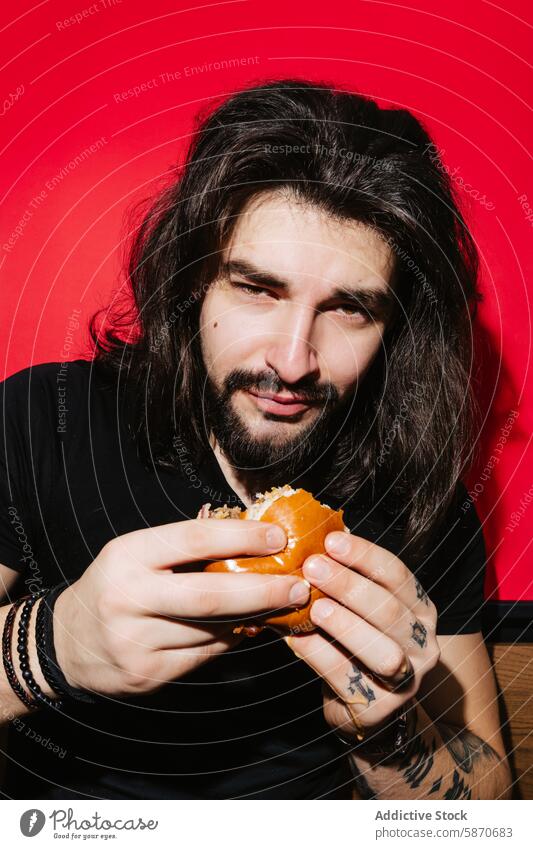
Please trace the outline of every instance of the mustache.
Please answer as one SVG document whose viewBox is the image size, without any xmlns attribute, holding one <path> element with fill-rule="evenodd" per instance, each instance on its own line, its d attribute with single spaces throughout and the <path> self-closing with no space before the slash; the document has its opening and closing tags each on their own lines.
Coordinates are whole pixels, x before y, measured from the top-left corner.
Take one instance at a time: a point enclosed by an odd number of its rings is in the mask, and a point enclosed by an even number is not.
<svg viewBox="0 0 533 849">
<path fill-rule="evenodd" d="M 305 379 L 289 385 L 283 382 L 275 372 L 262 372 L 256 373 L 241 369 L 234 369 L 224 380 L 224 393 L 226 397 L 238 390 L 253 390 L 259 393 L 266 393 L 279 394 L 285 391 L 298 396 L 309 402 L 326 404 L 339 401 L 339 392 L 332 383 L 318 384 L 314 381 Z"/>
</svg>

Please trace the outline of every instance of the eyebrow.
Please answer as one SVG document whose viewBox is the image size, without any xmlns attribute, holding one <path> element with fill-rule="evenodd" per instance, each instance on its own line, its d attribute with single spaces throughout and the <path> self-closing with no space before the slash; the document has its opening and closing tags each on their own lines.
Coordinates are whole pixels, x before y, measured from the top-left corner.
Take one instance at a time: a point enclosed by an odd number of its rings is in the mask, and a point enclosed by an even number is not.
<svg viewBox="0 0 533 849">
<path fill-rule="evenodd" d="M 396 305 L 396 297 L 390 289 L 386 290 L 370 287 L 363 287 L 337 286 L 330 293 L 326 301 L 341 299 L 346 300 L 370 314 L 373 319 L 385 320 L 394 312 Z M 282 292 L 288 292 L 289 284 L 269 271 L 258 268 L 248 261 L 240 258 L 222 263 L 221 274 L 226 277 L 232 274 L 236 274 L 256 283 L 264 285 Z"/>
</svg>

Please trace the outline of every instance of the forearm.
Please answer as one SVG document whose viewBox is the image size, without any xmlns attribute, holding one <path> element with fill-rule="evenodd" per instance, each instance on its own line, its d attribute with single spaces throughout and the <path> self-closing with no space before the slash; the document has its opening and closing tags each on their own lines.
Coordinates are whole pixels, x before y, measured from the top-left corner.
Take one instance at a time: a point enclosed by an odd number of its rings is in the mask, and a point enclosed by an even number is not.
<svg viewBox="0 0 533 849">
<path fill-rule="evenodd" d="M 502 759 L 489 744 L 468 730 L 433 721 L 416 701 L 414 708 L 410 712 L 409 729 L 411 740 L 404 756 L 389 764 L 380 764 L 379 756 L 370 759 L 354 754 L 349 756 L 354 778 L 353 799 L 430 799 L 500 799 L 511 798 L 511 777 L 507 761 Z"/>
<path fill-rule="evenodd" d="M 17 717 L 23 716 L 34 712 L 35 708 L 27 708 L 12 689 L 7 677 L 3 662 L 0 669 L 0 725 L 5 725 Z M 45 694 L 51 697 L 56 696 L 47 683 L 42 674 L 38 660 L 35 642 L 35 622 L 38 605 L 43 602 L 39 601 L 34 607 L 29 625 L 28 642 L 29 666 L 37 683 Z M 18 609 L 14 624 L 11 649 L 12 649 L 12 659 L 16 674 L 19 681 L 28 695 L 33 698 L 23 679 L 19 664 L 16 645 L 17 641 L 17 631 L 22 609 Z M 3 634 L 5 621 L 12 605 L 0 606 L 0 634 Z"/>
</svg>

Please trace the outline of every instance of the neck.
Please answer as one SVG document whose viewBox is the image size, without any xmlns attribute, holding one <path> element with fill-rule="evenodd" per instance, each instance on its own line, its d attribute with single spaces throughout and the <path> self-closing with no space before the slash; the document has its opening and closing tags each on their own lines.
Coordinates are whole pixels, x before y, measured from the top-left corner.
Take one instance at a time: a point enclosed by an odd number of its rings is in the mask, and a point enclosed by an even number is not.
<svg viewBox="0 0 533 849">
<path fill-rule="evenodd" d="M 222 452 L 214 437 L 211 437 L 210 442 L 216 459 L 226 480 L 231 488 L 239 497 L 244 504 L 248 507 L 251 505 L 253 498 L 251 494 L 250 482 L 247 483 L 243 478 L 239 476 L 237 472 Z"/>
<path fill-rule="evenodd" d="M 273 473 L 271 469 L 266 472 L 262 470 L 256 473 L 248 469 L 244 471 L 235 468 L 222 451 L 215 437 L 211 435 L 210 442 L 214 455 L 225 478 L 231 488 L 247 507 L 251 505 L 257 493 L 266 491 L 272 487 L 288 484 L 306 489 L 313 493 L 316 485 L 320 482 L 320 476 L 314 468 L 313 473 L 300 476 L 297 481 L 288 479 L 277 473 Z"/>
</svg>

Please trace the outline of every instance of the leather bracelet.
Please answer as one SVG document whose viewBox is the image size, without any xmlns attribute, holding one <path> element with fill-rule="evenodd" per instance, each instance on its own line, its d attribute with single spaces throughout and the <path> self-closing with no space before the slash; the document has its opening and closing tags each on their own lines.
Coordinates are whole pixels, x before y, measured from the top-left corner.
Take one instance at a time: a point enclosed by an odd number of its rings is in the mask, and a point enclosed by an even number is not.
<svg viewBox="0 0 533 849">
<path fill-rule="evenodd" d="M 28 641 L 30 621 L 33 608 L 36 603 L 48 590 L 43 589 L 27 598 L 24 602 L 18 628 L 18 638 L 17 647 L 21 672 L 24 680 L 28 688 L 38 703 L 47 707 L 61 707 L 61 702 L 50 697 L 43 693 L 41 688 L 37 683 L 34 677 L 29 664 Z"/>
<path fill-rule="evenodd" d="M 6 617 L 2 637 L 2 651 L 3 663 L 7 679 L 13 691 L 24 705 L 30 709 L 34 709 L 40 706 L 37 699 L 32 699 L 26 692 L 20 683 L 17 677 L 12 658 L 12 651 L 11 647 L 14 624 L 17 612 L 19 608 L 26 600 L 29 596 L 26 596 L 13 603 Z"/>
<path fill-rule="evenodd" d="M 44 607 L 41 626 L 43 636 L 42 651 L 46 658 L 47 670 L 43 674 L 52 689 L 56 692 L 60 692 L 65 699 L 92 704 L 96 703 L 96 699 L 90 691 L 72 687 L 68 683 L 57 661 L 54 642 L 53 613 L 55 602 L 62 591 L 70 585 L 66 581 L 54 587 L 42 601 Z"/>
<path fill-rule="evenodd" d="M 46 633 L 48 626 L 47 615 L 50 599 L 57 591 L 58 587 L 53 587 L 44 597 L 41 602 L 37 611 L 37 617 L 35 621 L 35 645 L 37 649 L 37 656 L 43 677 L 48 685 L 57 695 L 60 698 L 65 695 L 50 669 L 50 665 L 48 662 L 48 655 L 45 648 L 46 640 Z M 56 701 L 56 705 L 60 704 Z"/>
<path fill-rule="evenodd" d="M 55 600 L 60 593 L 68 584 L 64 583 L 53 587 L 43 599 L 38 609 L 36 621 L 36 645 L 39 662 L 43 676 L 52 690 L 61 698 L 65 695 L 50 666 L 49 659 L 49 654 L 47 650 L 47 633 L 50 626 L 49 622 L 50 606 Z"/>
</svg>

